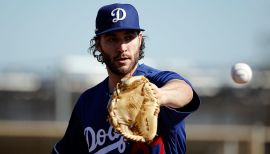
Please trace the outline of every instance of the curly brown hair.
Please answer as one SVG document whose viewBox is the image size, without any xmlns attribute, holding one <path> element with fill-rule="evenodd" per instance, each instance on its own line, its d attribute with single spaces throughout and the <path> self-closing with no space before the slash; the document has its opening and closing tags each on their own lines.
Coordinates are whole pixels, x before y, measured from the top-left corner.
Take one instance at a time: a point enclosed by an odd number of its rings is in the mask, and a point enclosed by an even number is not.
<svg viewBox="0 0 270 154">
<path fill-rule="evenodd" d="M 100 37 L 98 36 L 93 37 L 90 41 L 90 43 L 89 52 L 96 58 L 98 62 L 104 63 L 104 61 L 101 53 L 98 49 L 97 46 L 99 46 Z M 142 37 L 142 42 L 140 48 L 139 56 L 139 60 L 143 58 L 144 58 L 145 40 L 144 42 L 145 36 Z M 136 32 L 139 34 L 140 31 Z"/>
</svg>

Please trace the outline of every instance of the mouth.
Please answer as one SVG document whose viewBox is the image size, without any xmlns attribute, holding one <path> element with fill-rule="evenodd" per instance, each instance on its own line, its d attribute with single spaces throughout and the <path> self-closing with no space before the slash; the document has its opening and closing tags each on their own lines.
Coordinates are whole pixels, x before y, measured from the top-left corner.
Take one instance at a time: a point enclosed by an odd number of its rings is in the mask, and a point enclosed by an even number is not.
<svg viewBox="0 0 270 154">
<path fill-rule="evenodd" d="M 116 60 L 115 61 L 122 65 L 126 63 L 124 62 L 126 62 L 131 58 L 127 57 L 118 57 L 114 59 Z"/>
<path fill-rule="evenodd" d="M 122 65 L 126 64 L 126 62 L 130 59 L 128 58 L 119 58 L 115 60 L 119 63 L 118 64 Z"/>
</svg>

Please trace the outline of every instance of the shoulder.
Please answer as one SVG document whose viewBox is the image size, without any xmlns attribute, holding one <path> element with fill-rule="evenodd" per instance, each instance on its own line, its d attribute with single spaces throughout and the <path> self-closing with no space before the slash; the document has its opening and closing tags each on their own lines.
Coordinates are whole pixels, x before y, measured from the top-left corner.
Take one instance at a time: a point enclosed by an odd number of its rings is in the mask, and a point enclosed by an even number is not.
<svg viewBox="0 0 270 154">
<path fill-rule="evenodd" d="M 106 89 L 107 83 L 106 85 L 108 78 L 107 78 L 98 84 L 90 88 L 83 92 L 81 96 L 86 96 L 96 94 L 96 93 L 102 91 L 100 90 L 105 91 Z"/>
<path fill-rule="evenodd" d="M 88 89 L 81 94 L 77 103 L 77 104 L 81 104 L 85 102 L 87 101 L 85 100 L 92 100 L 100 96 L 97 95 L 103 94 L 106 90 L 107 86 L 106 82 L 107 83 L 108 78 L 105 79 L 105 80 L 94 86 Z"/>
<path fill-rule="evenodd" d="M 148 66 L 144 64 L 139 64 L 134 74 L 135 76 L 138 75 L 142 75 L 146 77 L 152 82 L 159 86 L 161 86 L 168 82 L 169 81 L 174 79 L 185 80 L 182 76 L 175 72 L 171 71 L 167 71 L 161 70 Z"/>
<path fill-rule="evenodd" d="M 159 70 L 144 64 L 139 64 L 134 74 L 135 75 L 142 75 L 146 76 L 150 74 L 155 74 L 161 72 L 161 70 Z"/>
</svg>

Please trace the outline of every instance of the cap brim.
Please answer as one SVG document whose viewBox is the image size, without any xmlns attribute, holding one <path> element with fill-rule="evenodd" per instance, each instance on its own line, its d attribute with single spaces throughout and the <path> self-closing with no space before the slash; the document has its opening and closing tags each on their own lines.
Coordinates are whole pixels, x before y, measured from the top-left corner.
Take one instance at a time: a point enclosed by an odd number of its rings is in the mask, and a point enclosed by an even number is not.
<svg viewBox="0 0 270 154">
<path fill-rule="evenodd" d="M 145 31 L 144 29 L 140 29 L 139 27 L 139 30 L 136 26 L 136 28 L 132 27 L 125 27 L 127 28 L 119 27 L 115 27 L 117 28 L 113 28 L 97 33 L 96 32 L 96 36 L 99 36 L 103 34 L 115 31 L 122 30 L 132 30 Z"/>
</svg>

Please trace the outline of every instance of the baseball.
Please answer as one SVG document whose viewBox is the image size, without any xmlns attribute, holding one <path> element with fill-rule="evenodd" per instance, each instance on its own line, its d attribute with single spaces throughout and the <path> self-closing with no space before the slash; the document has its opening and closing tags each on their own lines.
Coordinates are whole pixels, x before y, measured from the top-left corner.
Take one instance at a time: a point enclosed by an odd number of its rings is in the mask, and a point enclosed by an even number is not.
<svg viewBox="0 0 270 154">
<path fill-rule="evenodd" d="M 237 63 L 234 65 L 233 66 L 231 70 L 231 73 L 233 81 L 239 84 L 245 84 L 249 82 L 252 78 L 252 71 L 249 65 L 245 63 Z"/>
</svg>

